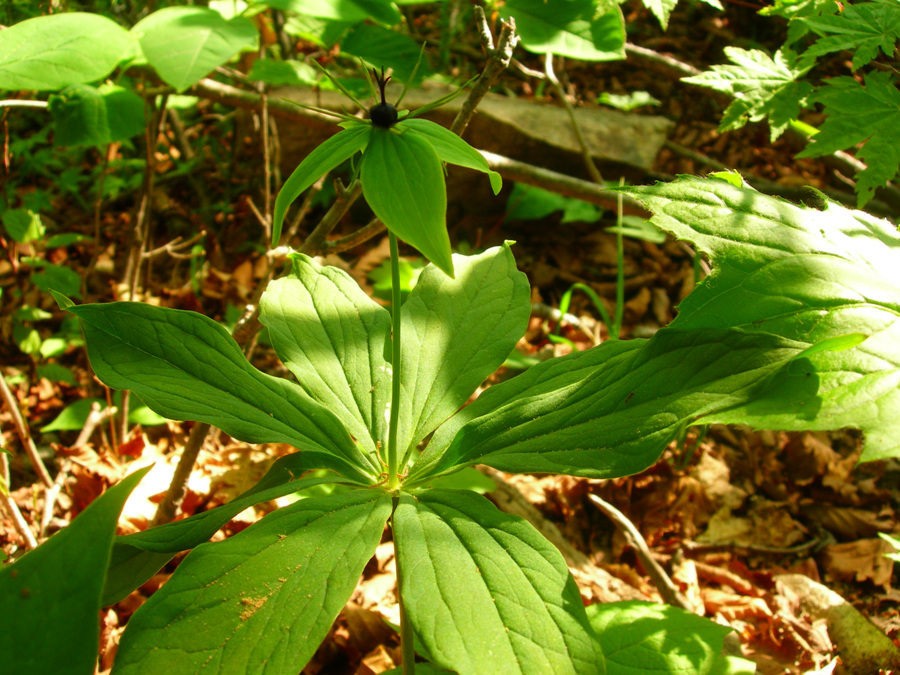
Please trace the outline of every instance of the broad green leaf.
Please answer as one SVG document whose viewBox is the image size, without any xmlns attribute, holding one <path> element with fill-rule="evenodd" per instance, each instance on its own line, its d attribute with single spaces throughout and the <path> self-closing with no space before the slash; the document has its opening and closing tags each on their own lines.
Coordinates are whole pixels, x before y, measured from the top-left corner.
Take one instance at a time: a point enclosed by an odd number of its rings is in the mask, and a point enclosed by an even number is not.
<svg viewBox="0 0 900 675">
<path fill-rule="evenodd" d="M 39 214 L 27 209 L 6 209 L 0 216 L 0 220 L 9 236 L 19 243 L 26 243 L 44 238 L 46 231 Z"/>
<path fill-rule="evenodd" d="M 391 512 L 391 499 L 384 491 L 363 490 L 304 500 L 278 510 L 226 541 L 200 545 L 186 557 L 170 580 L 133 615 L 121 640 L 112 672 L 116 675 L 194 675 L 205 670 L 223 675 L 297 675 L 311 658 L 354 589 L 362 571 L 377 547 Z"/>
<path fill-rule="evenodd" d="M 76 271 L 70 267 L 53 264 L 37 258 L 32 258 L 27 262 L 41 270 L 31 273 L 31 280 L 38 288 L 47 293 L 58 292 L 76 298 L 81 298 L 81 291 L 82 279 Z"/>
<path fill-rule="evenodd" d="M 499 174 L 489 168 L 487 162 L 481 154 L 457 135 L 445 128 L 428 120 L 417 118 L 409 118 L 398 123 L 398 127 L 406 130 L 406 134 L 416 134 L 421 136 L 429 142 L 442 161 L 472 169 L 488 174 L 494 194 L 498 194 L 502 186 L 502 180 Z"/>
<path fill-rule="evenodd" d="M 340 52 L 364 59 L 369 63 L 391 69 L 392 76 L 404 82 L 409 83 L 420 57 L 421 45 L 408 35 L 372 23 L 358 23 L 340 41 Z M 415 84 L 435 73 L 426 60 L 422 58 L 415 76 Z"/>
<path fill-rule="evenodd" d="M 587 612 L 591 625 L 598 636 L 607 660 L 608 675 L 640 675 L 686 673 L 693 675 L 708 675 L 712 671 L 722 652 L 724 638 L 732 629 L 673 606 L 641 601 L 629 601 L 589 605 Z"/>
<path fill-rule="evenodd" d="M 869 2 L 846 5 L 841 13 L 836 15 L 803 18 L 799 20 L 817 34 L 823 36 L 807 50 L 809 55 L 815 57 L 834 52 L 847 50 L 854 52 L 852 63 L 853 70 L 857 70 L 878 56 L 879 48 L 887 57 L 892 57 L 895 52 L 897 42 L 900 37 L 900 3 L 889 2 Z"/>
<path fill-rule="evenodd" d="M 315 148 L 292 173 L 280 190 L 275 203 L 273 219 L 273 245 L 277 245 L 280 239 L 285 215 L 289 206 L 318 179 L 364 148 L 368 142 L 371 127 L 366 124 L 349 128 L 337 133 Z"/>
<path fill-rule="evenodd" d="M 205 421 L 238 439 L 253 443 L 284 442 L 314 455 L 322 468 L 330 468 L 348 477 L 367 482 L 380 471 L 360 451 L 336 416 L 291 382 L 262 373 L 249 364 L 238 345 L 223 327 L 207 317 L 193 312 L 155 307 L 139 303 L 117 302 L 67 307 L 81 322 L 92 367 L 99 378 L 112 388 L 133 390 L 150 409 L 167 418 Z"/>
<path fill-rule="evenodd" d="M 704 331 L 730 326 L 814 344 L 847 336 L 851 344 L 861 334 L 869 337 L 854 348 L 807 354 L 771 380 L 763 397 L 711 415 L 705 421 L 747 424 L 763 428 L 791 430 L 824 430 L 851 427 L 863 430 L 867 439 L 861 461 L 900 455 L 900 235 L 893 224 L 830 202 L 822 211 L 799 206 L 718 180 L 683 178 L 668 184 L 627 189 L 654 213 L 653 223 L 707 252 L 713 263 L 713 275 L 682 302 L 672 327 Z"/>
<path fill-rule="evenodd" d="M 336 481 L 332 478 L 315 477 L 300 479 L 304 472 L 314 467 L 303 453 L 295 453 L 277 460 L 257 484 L 228 503 L 185 519 L 173 522 L 134 534 L 115 538 L 103 594 L 103 606 L 120 601 L 154 574 L 178 552 L 192 548 L 209 540 L 212 535 L 242 511 L 257 504 L 279 498 L 305 488 Z"/>
<path fill-rule="evenodd" d="M 813 98 L 817 102 L 822 103 L 827 117 L 819 132 L 797 157 L 819 157 L 866 142 L 856 154 L 869 165 L 857 175 L 858 206 L 862 206 L 872 198 L 875 189 L 896 176 L 900 165 L 900 94 L 890 73 L 882 72 L 866 73 L 864 85 L 850 77 L 837 77 L 829 79 L 825 85 L 817 90 Z"/>
<path fill-rule="evenodd" d="M 436 665 L 470 675 L 572 673 L 605 674 L 604 656 L 587 620 L 580 594 L 560 553 L 523 518 L 502 513 L 484 498 L 466 491 L 434 489 L 414 495 L 401 495 L 392 519 L 402 598 L 414 631 Z"/>
<path fill-rule="evenodd" d="M 66 527 L 15 563 L 0 567 L 0 651 L 4 673 L 74 673 L 87 674 L 95 672 L 99 642 L 99 626 L 98 617 L 102 587 L 119 514 L 129 494 L 150 467 L 130 475 L 93 502 Z"/>
<path fill-rule="evenodd" d="M 502 364 L 524 332 L 531 314 L 530 287 L 524 274 L 518 271 L 509 245 L 505 244 L 475 256 L 453 256 L 456 278 L 450 279 L 434 266 L 426 267 L 401 310 L 402 365 L 400 371 L 402 393 L 401 424 L 398 446 L 401 453 L 409 451 L 460 408 L 480 384 Z"/>
<path fill-rule="evenodd" d="M 27 20 L 0 31 L 0 90 L 56 90 L 71 85 L 95 81 L 105 77 L 114 69 L 133 44 L 132 36 L 112 20 L 96 14 L 71 12 L 42 16 Z"/>
<path fill-rule="evenodd" d="M 377 217 L 398 237 L 420 251 L 425 257 L 451 277 L 453 273 L 450 243 L 446 227 L 446 191 L 441 161 L 429 142 L 414 134 L 401 134 L 389 129 L 372 126 L 370 140 L 361 164 L 361 177 L 364 196 Z"/>
<path fill-rule="evenodd" d="M 82 429 L 95 403 L 99 405 L 101 409 L 106 407 L 106 403 L 97 398 L 84 398 L 76 401 L 64 408 L 57 417 L 40 429 L 42 433 L 46 433 L 54 431 L 65 431 L 78 430 Z"/>
<path fill-rule="evenodd" d="M 541 363 L 512 379 L 491 387 L 439 429 L 411 474 L 416 477 L 437 475 L 467 464 L 483 463 L 505 471 L 561 473 L 597 478 L 606 478 L 636 473 L 653 464 L 667 445 L 683 427 L 716 412 L 750 401 L 774 374 L 803 351 L 807 344 L 764 334 L 751 334 L 740 329 L 679 330 L 674 326 L 660 330 L 650 340 L 608 341 L 594 348 Z"/>
<path fill-rule="evenodd" d="M 315 85 L 319 78 L 318 71 L 308 64 L 294 60 L 286 61 L 279 61 L 269 58 L 256 59 L 247 76 L 250 80 L 264 82 L 271 85 Z"/>
<path fill-rule="evenodd" d="M 271 341 L 280 359 L 296 377 L 299 384 L 311 397 L 338 416 L 351 434 L 372 456 L 376 456 L 376 442 L 386 448 L 391 375 L 390 365 L 384 358 L 385 346 L 390 334 L 390 313 L 362 292 L 356 281 L 341 270 L 331 267 L 321 267 L 306 255 L 294 254 L 291 274 L 270 284 L 262 298 L 260 320 L 268 329 Z"/>
<path fill-rule="evenodd" d="M 754 122 L 769 118 L 771 141 L 776 140 L 784 131 L 790 122 L 798 116 L 801 107 L 807 107 L 806 99 L 814 88 L 809 83 L 797 81 L 813 67 L 814 61 L 808 58 L 798 59 L 790 52 L 777 51 L 774 58 L 759 50 L 748 50 L 732 47 L 725 47 L 725 54 L 734 65 L 716 65 L 700 75 L 681 79 L 682 81 L 706 87 L 729 94 L 735 98 L 726 110 L 719 131 L 737 130 L 750 121 Z"/>
<path fill-rule="evenodd" d="M 625 27 L 622 14 L 618 7 L 596 17 L 596 3 L 592 0 L 567 0 L 563 2 L 546 2 L 542 0 L 508 0 L 499 11 L 503 18 L 513 17 L 523 45 L 529 51 L 540 54 L 550 53 L 587 61 L 624 60 Z"/>
<path fill-rule="evenodd" d="M 58 146 L 98 146 L 129 139 L 144 130 L 144 100 L 132 91 L 116 85 L 103 85 L 97 88 L 87 85 L 76 85 L 50 97 L 49 108 L 55 122 L 54 144 Z"/>
<path fill-rule="evenodd" d="M 258 41 L 258 30 L 248 18 L 238 17 L 226 21 L 220 13 L 204 7 L 168 7 L 155 11 L 132 27 L 132 34 L 138 37 L 143 54 L 162 79 L 180 92 L 193 85 L 216 68 L 226 63 L 242 51 L 255 48 Z"/>
<path fill-rule="evenodd" d="M 331 0 L 253 0 L 253 4 L 261 4 L 284 11 L 295 13 L 303 17 L 313 17 L 338 22 L 356 23 L 372 19 L 387 25 L 393 25 L 402 21 L 402 16 L 394 4 L 386 0 L 342 0 L 338 2 Z"/>
</svg>

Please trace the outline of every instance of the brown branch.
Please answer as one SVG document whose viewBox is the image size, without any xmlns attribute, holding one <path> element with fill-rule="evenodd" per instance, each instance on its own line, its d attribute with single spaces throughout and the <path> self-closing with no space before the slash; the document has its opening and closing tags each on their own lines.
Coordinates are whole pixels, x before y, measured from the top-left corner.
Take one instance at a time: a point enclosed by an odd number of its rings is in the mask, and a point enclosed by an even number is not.
<svg viewBox="0 0 900 675">
<path fill-rule="evenodd" d="M 0 372 L 0 396 L 6 405 L 12 418 L 15 429 L 33 468 L 44 485 L 49 488 L 53 485 L 53 481 L 39 454 L 33 439 L 19 409 L 18 403 L 8 386 L 4 375 Z"/>
<path fill-rule="evenodd" d="M 634 524 L 620 511 L 611 504 L 594 494 L 588 494 L 589 499 L 612 520 L 617 527 L 626 537 L 634 548 L 638 557 L 663 599 L 666 603 L 692 612 L 690 603 L 653 556 L 645 540 Z"/>
</svg>

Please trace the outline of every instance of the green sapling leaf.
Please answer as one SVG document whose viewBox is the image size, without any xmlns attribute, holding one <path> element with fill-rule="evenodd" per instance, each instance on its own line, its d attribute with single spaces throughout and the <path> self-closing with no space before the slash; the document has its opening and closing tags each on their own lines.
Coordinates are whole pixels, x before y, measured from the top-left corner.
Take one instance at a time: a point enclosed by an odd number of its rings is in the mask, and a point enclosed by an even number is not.
<svg viewBox="0 0 900 675">
<path fill-rule="evenodd" d="M 739 129 L 749 121 L 760 121 L 768 117 L 773 142 L 784 132 L 790 122 L 798 116 L 801 106 L 806 106 L 806 101 L 813 88 L 811 84 L 798 80 L 815 66 L 815 60 L 804 56 L 798 59 L 794 53 L 778 51 L 773 58 L 759 50 L 746 50 L 733 47 L 725 47 L 725 54 L 734 65 L 717 65 L 698 76 L 683 78 L 685 82 L 708 87 L 729 94 L 735 98 L 724 114 L 719 130 L 724 131 Z"/>
<path fill-rule="evenodd" d="M 109 75 L 134 44 L 134 37 L 113 21 L 98 14 L 74 12 L 65 12 L 26 20 L 0 31 L 0 90 L 57 90 L 70 85 L 97 81 Z"/>
<path fill-rule="evenodd" d="M 823 211 L 799 206 L 721 181 L 686 177 L 672 183 L 627 189 L 654 211 L 653 222 L 659 227 L 693 243 L 713 261 L 713 275 L 682 302 L 673 326 L 702 330 L 729 326 L 822 346 L 807 352 L 769 382 L 763 396 L 710 415 L 707 421 L 747 424 L 760 428 L 794 430 L 823 430 L 851 427 L 863 430 L 866 437 L 861 462 L 900 455 L 900 300 L 900 237 L 894 224 L 828 201 Z"/>
</svg>

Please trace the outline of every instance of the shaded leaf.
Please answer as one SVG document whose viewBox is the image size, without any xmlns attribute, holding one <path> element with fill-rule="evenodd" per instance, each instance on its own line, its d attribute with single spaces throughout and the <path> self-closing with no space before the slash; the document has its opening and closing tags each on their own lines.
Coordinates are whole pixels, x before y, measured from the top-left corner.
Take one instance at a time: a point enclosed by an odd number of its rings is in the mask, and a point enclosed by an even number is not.
<svg viewBox="0 0 900 675">
<path fill-rule="evenodd" d="M 93 502 L 65 528 L 15 563 L 0 567 L 0 651 L 4 670 L 11 673 L 94 673 L 99 645 L 99 624 L 97 619 L 105 573 L 119 514 L 129 494 L 150 467 L 130 475 Z"/>
<path fill-rule="evenodd" d="M 498 673 L 606 673 L 603 656 L 587 620 L 580 595 L 560 553 L 524 519 L 501 512 L 483 497 L 461 490 L 428 490 L 416 495 L 401 495 L 392 520 L 398 563 L 400 589 L 412 627 L 436 665 L 463 673 L 494 675 Z"/>
<path fill-rule="evenodd" d="M 54 117 L 56 128 L 54 143 L 58 146 L 96 146 L 129 139 L 144 130 L 144 103 L 140 96 L 129 90 L 115 85 L 106 85 L 96 88 L 86 85 L 77 85 L 64 90 L 58 95 L 50 97 L 49 108 Z"/>
<path fill-rule="evenodd" d="M 207 668 L 222 675 L 256 673 L 271 675 L 296 675 L 311 658 L 354 589 L 362 571 L 378 545 L 391 510 L 391 499 L 385 492 L 364 490 L 304 500 L 278 510 L 226 541 L 200 545 L 185 558 L 172 578 L 133 615 L 121 640 L 112 672 L 116 675 L 149 674 L 193 675 Z"/>
<path fill-rule="evenodd" d="M 864 85 L 850 77 L 831 77 L 825 85 L 817 90 L 813 98 L 823 105 L 827 117 L 819 132 L 797 157 L 819 157 L 866 142 L 856 154 L 869 165 L 857 175 L 856 190 L 860 207 L 870 200 L 876 189 L 895 177 L 900 165 L 900 94 L 889 72 L 866 73 Z"/>
<path fill-rule="evenodd" d="M 399 134 L 390 129 L 372 127 L 370 140 L 361 164 L 361 177 L 364 196 L 377 217 L 399 238 L 417 249 L 427 258 L 448 275 L 454 275 L 450 244 L 446 226 L 446 191 L 441 161 L 429 142 L 414 134 Z"/>
</svg>

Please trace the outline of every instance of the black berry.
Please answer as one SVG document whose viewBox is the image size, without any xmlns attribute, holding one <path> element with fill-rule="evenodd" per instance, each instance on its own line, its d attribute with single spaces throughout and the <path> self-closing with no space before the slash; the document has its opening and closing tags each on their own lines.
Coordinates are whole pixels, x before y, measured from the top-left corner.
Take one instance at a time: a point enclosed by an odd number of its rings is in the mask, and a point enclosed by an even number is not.
<svg viewBox="0 0 900 675">
<path fill-rule="evenodd" d="M 376 126 L 388 128 L 395 124 L 398 118 L 398 113 L 395 107 L 391 104 L 386 102 L 385 97 L 385 88 L 387 83 L 391 78 L 389 77 L 385 78 L 383 66 L 380 75 L 373 69 L 372 73 L 380 89 L 381 102 L 369 108 L 368 112 L 371 122 Z"/>
<path fill-rule="evenodd" d="M 368 111 L 369 117 L 373 124 L 380 127 L 389 128 L 398 120 L 398 113 L 395 107 L 391 104 L 386 102 L 382 102 L 371 107 Z"/>
</svg>

